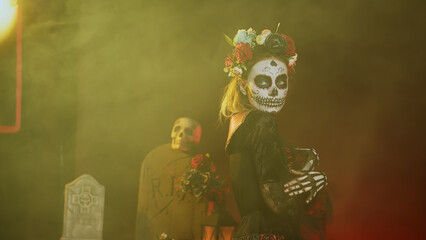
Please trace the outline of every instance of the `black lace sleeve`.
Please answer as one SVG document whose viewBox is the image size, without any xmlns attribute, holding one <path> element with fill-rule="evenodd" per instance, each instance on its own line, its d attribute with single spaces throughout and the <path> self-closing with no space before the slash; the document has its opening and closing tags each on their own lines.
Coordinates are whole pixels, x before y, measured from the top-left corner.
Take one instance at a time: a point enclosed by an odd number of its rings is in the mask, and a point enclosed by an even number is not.
<svg viewBox="0 0 426 240">
<path fill-rule="evenodd" d="M 262 112 L 253 112 L 250 121 L 252 126 L 247 138 L 247 144 L 255 166 L 259 183 L 279 180 L 281 177 L 280 175 L 283 168 L 287 168 L 286 163 L 286 154 L 283 148 L 283 144 L 280 135 L 279 135 L 275 119 L 270 114 Z"/>
<path fill-rule="evenodd" d="M 287 154 L 283 148 L 283 143 L 278 131 L 276 121 L 270 114 L 257 111 L 250 114 L 251 115 L 247 123 L 250 128 L 248 131 L 247 140 L 247 146 L 251 156 L 252 162 L 262 196 L 267 206 L 275 213 L 280 213 L 291 208 L 291 202 L 293 201 L 288 195 L 284 193 L 284 185 L 291 177 L 288 171 Z"/>
</svg>

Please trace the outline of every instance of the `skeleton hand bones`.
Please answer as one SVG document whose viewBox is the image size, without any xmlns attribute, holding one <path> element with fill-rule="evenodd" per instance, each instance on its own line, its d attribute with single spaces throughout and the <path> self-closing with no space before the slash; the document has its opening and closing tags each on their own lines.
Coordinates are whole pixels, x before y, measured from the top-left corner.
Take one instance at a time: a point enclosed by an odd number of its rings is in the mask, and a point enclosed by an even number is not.
<svg viewBox="0 0 426 240">
<path fill-rule="evenodd" d="M 284 192 L 289 194 L 289 196 L 293 196 L 302 194 L 309 191 L 310 193 L 305 203 L 309 203 L 323 187 L 327 185 L 327 179 L 324 173 L 311 171 L 306 173 L 304 173 L 297 171 L 293 171 L 291 172 L 297 175 L 303 175 L 285 184 L 284 187 L 285 188 Z"/>
</svg>

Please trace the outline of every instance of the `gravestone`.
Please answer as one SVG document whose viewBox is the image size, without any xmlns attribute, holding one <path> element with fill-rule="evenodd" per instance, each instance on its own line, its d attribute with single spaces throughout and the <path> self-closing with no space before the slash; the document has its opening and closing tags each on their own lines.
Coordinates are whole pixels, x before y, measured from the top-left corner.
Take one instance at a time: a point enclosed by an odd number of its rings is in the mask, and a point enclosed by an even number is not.
<svg viewBox="0 0 426 240">
<path fill-rule="evenodd" d="M 87 174 L 84 174 L 65 186 L 65 204 L 64 213 L 63 234 L 61 240 L 102 240 L 103 219 L 104 213 L 104 207 L 105 191 L 104 187 L 97 182 L 93 177 Z"/>
</svg>

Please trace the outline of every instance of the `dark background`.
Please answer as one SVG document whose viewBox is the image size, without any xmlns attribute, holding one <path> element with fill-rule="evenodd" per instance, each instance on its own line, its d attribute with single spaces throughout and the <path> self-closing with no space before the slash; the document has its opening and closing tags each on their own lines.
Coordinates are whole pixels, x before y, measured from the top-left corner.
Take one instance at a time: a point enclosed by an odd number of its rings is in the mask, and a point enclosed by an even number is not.
<svg viewBox="0 0 426 240">
<path fill-rule="evenodd" d="M 295 80 L 291 81 L 289 98 L 278 119 L 282 136 L 295 146 L 316 148 L 321 158 L 321 169 L 327 173 L 334 210 L 334 218 L 328 229 L 328 239 L 424 239 L 425 219 L 425 131 L 424 122 L 426 81 L 425 66 L 425 5 L 423 1 L 372 0 L 348 1 L 331 0 L 265 1 L 163 1 L 131 0 L 127 1 L 95 0 L 49 1 L 33 0 L 20 2 L 23 8 L 23 98 L 22 127 L 18 133 L 0 135 L 0 239 L 60 239 L 62 232 L 64 197 L 64 185 L 85 172 L 94 176 L 106 189 L 103 239 L 133 240 L 135 226 L 139 169 L 144 156 L 154 147 L 170 141 L 170 131 L 175 119 L 182 116 L 192 117 L 203 125 L 201 148 L 212 155 L 224 177 L 228 174 L 226 156 L 223 151 L 228 125 L 217 125 L 218 104 L 227 79 L 222 71 L 225 55 L 232 50 L 223 39 L 222 33 L 232 36 L 240 29 L 252 27 L 258 31 L 267 28 L 274 30 L 281 21 L 280 31 L 294 37 L 299 58 Z M 0 126 L 14 123 L 15 39 L 13 32 L 8 39 L 0 43 Z"/>
</svg>

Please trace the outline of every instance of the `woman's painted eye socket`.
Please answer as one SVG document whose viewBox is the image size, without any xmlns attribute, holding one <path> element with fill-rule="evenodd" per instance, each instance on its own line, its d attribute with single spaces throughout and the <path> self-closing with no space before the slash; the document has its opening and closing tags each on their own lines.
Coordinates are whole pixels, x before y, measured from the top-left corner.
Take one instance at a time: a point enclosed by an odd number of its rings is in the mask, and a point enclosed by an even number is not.
<svg viewBox="0 0 426 240">
<path fill-rule="evenodd" d="M 254 81 L 257 87 L 258 86 L 260 88 L 269 88 L 272 84 L 272 79 L 268 76 L 263 75 L 259 75 L 255 77 Z"/>
<path fill-rule="evenodd" d="M 287 88 L 287 77 L 288 79 L 287 75 L 281 75 L 277 77 L 276 80 L 276 86 L 281 89 L 283 89 Z"/>
</svg>

